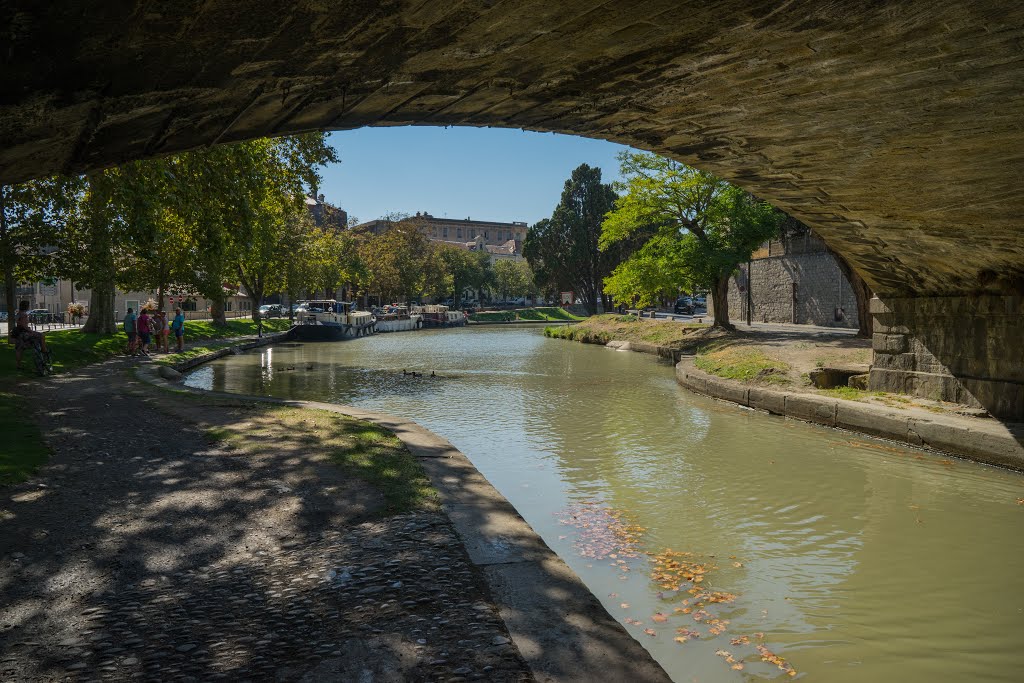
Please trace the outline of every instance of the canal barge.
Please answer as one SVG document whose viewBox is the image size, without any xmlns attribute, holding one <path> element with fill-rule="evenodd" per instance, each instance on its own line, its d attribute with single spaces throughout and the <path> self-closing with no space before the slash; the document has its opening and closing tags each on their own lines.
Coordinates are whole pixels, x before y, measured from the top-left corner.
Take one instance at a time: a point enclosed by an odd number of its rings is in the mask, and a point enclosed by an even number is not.
<svg viewBox="0 0 1024 683">
<path fill-rule="evenodd" d="M 423 326 L 422 315 L 418 313 L 410 313 L 408 306 L 392 305 L 387 307 L 376 316 L 375 332 L 391 332 L 417 330 Z"/>
<path fill-rule="evenodd" d="M 336 341 L 372 334 L 376 323 L 374 316 L 369 312 L 355 310 L 355 303 L 332 300 L 311 300 L 299 302 L 299 306 L 295 313 L 295 323 L 289 333 L 291 338 L 306 341 Z"/>
<path fill-rule="evenodd" d="M 449 310 L 448 306 L 440 305 L 427 305 L 413 309 L 422 316 L 422 322 L 424 327 L 450 327 L 463 326 L 467 324 L 468 318 L 463 312 Z"/>
</svg>

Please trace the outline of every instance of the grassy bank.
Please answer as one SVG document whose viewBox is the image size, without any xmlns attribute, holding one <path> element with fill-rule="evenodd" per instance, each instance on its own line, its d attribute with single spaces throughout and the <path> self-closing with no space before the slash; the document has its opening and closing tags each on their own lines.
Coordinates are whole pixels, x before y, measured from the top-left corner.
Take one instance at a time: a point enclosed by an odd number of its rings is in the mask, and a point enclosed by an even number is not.
<svg viewBox="0 0 1024 683">
<path fill-rule="evenodd" d="M 745 381 L 755 381 L 773 384 L 788 384 L 791 380 L 786 376 L 790 369 L 789 365 L 766 354 L 762 350 L 739 346 L 716 347 L 712 346 L 699 352 L 695 359 L 695 366 L 705 372 L 724 378 Z"/>
<path fill-rule="evenodd" d="M 544 328 L 546 336 L 590 343 L 606 344 L 610 341 L 642 342 L 679 349 L 687 348 L 706 340 L 710 327 L 702 324 L 685 324 L 673 321 L 644 319 L 630 315 L 604 314 L 588 318 L 576 325 L 569 327 L 554 327 Z"/>
<path fill-rule="evenodd" d="M 54 362 L 55 371 L 63 371 L 91 364 L 125 352 L 127 337 L 118 324 L 119 330 L 115 335 L 86 334 L 77 329 L 47 332 L 46 337 Z M 185 322 L 185 340 L 189 342 L 229 338 L 256 334 L 256 324 L 248 319 L 230 319 L 225 327 L 214 326 L 211 321 L 197 321 Z M 7 350 L 0 354 L 0 380 L 18 377 L 29 377 L 35 375 L 29 352 L 25 352 L 21 371 L 16 370 L 14 347 L 8 344 Z M 264 332 L 285 331 L 289 326 L 287 319 L 273 319 L 264 321 Z M 174 343 L 173 335 L 170 340 L 172 348 Z"/>
<path fill-rule="evenodd" d="M 199 425 L 208 441 L 224 443 L 237 455 L 279 454 L 285 452 L 324 453 L 348 474 L 369 483 L 384 496 L 384 508 L 378 513 L 387 515 L 416 510 L 438 510 L 438 498 L 425 473 L 412 455 L 394 434 L 372 424 L 334 413 L 312 409 L 271 407 L 258 404 L 247 404 L 242 411 L 231 409 L 238 403 L 202 398 L 208 418 Z"/>
<path fill-rule="evenodd" d="M 48 458 L 49 452 L 43 442 L 40 430 L 28 417 L 29 406 L 27 400 L 20 396 L 7 392 L 0 392 L 0 430 L 3 434 L 3 446 L 0 450 L 0 486 L 19 482 L 28 478 Z"/>
<path fill-rule="evenodd" d="M 566 321 L 578 321 L 586 319 L 575 315 L 559 307 L 540 307 L 534 308 L 490 312 L 476 313 L 469 316 L 470 321 L 481 322 L 545 321 L 549 322 Z"/>
</svg>

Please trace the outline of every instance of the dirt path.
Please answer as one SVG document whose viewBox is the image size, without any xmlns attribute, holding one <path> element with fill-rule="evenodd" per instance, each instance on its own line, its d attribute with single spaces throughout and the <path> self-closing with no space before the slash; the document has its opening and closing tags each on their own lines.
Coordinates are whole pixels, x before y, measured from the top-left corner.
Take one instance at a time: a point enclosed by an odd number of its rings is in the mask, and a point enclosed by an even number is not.
<svg viewBox="0 0 1024 683">
<path fill-rule="evenodd" d="M 120 358 L 33 385 L 31 394 L 54 457 L 34 479 L 0 492 L 0 680 L 124 679 L 201 680 L 209 679 L 426 681 L 441 680 L 531 681 L 527 667 L 511 643 L 478 569 L 470 562 L 447 517 L 429 508 L 387 516 L 382 492 L 329 461 L 313 432 L 300 443 L 250 452 L 215 436 L 216 426 L 247 429 L 260 407 L 171 395 L 130 378 L 131 359 Z"/>
</svg>

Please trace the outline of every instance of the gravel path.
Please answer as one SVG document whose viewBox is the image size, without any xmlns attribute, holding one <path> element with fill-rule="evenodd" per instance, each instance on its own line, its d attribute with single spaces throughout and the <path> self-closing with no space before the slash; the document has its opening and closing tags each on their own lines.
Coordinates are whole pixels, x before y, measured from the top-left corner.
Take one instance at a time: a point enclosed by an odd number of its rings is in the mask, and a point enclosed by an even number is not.
<svg viewBox="0 0 1024 683">
<path fill-rule="evenodd" d="M 511 642 L 478 570 L 470 562 L 448 519 L 442 513 L 418 512 L 380 518 L 381 494 L 364 482 L 347 476 L 313 448 L 249 457 L 207 437 L 195 424 L 211 417 L 234 421 L 245 408 L 215 408 L 138 383 L 128 375 L 131 359 L 117 359 L 32 385 L 31 393 L 54 456 L 35 479 L 0 492 L 0 680 L 159 680 L 532 681 L 529 671 Z"/>
</svg>

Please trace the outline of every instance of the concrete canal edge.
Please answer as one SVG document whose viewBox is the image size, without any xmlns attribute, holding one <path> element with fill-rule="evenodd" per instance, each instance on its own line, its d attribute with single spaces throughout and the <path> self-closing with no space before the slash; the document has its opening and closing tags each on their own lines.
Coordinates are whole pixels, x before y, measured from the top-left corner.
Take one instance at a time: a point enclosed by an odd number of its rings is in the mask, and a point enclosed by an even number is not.
<svg viewBox="0 0 1024 683">
<path fill-rule="evenodd" d="M 684 357 L 675 367 L 677 383 L 690 391 L 774 414 L 905 443 L 913 446 L 932 449 L 984 463 L 1024 471 L 1024 425 L 1008 426 L 994 419 L 964 418 L 938 414 L 926 417 L 881 406 L 811 394 L 758 387 L 708 374 L 696 368 L 692 358 Z"/>
<path fill-rule="evenodd" d="M 137 370 L 136 377 L 157 386 L 227 398 L 330 411 L 370 422 L 393 432 L 421 464 L 439 495 L 443 511 L 453 524 L 471 560 L 485 578 L 510 636 L 538 681 L 590 683 L 594 681 L 667 682 L 672 681 L 647 650 L 616 621 L 569 566 L 551 550 L 501 493 L 476 469 L 469 459 L 449 442 L 411 420 L 349 406 L 217 392 L 178 387 L 160 377 L 158 367 L 146 364 Z"/>
</svg>

